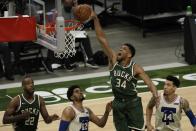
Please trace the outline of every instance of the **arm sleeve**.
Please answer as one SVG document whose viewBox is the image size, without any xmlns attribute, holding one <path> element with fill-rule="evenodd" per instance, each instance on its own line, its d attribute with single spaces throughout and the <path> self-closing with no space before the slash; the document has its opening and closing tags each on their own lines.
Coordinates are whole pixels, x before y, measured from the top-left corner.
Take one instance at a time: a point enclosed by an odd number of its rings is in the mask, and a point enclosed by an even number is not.
<svg viewBox="0 0 196 131">
<path fill-rule="evenodd" d="M 70 123 L 70 122 L 62 120 L 61 119 L 59 127 L 59 131 L 66 131 L 67 130 Z"/>
<path fill-rule="evenodd" d="M 190 110 L 186 112 L 186 114 L 188 117 L 192 125 L 192 126 L 196 126 L 196 118 L 193 113 L 192 110 Z"/>
</svg>

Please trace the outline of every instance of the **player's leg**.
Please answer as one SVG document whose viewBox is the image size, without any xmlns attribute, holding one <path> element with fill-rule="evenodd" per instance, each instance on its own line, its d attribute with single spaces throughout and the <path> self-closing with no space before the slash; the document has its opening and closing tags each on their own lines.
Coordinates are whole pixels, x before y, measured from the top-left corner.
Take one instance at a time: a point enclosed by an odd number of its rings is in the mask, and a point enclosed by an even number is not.
<svg viewBox="0 0 196 131">
<path fill-rule="evenodd" d="M 115 125 L 116 131 L 129 131 L 127 123 L 127 121 L 126 117 L 124 113 L 125 104 L 122 102 L 121 102 L 114 100 L 112 104 L 113 108 L 113 121 Z"/>
<path fill-rule="evenodd" d="M 142 98 L 138 97 L 136 98 L 132 101 L 128 102 L 126 106 L 127 111 L 128 123 L 128 127 L 133 130 L 140 130 L 140 131 L 145 129 L 144 118 L 143 109 L 141 99 Z"/>
</svg>

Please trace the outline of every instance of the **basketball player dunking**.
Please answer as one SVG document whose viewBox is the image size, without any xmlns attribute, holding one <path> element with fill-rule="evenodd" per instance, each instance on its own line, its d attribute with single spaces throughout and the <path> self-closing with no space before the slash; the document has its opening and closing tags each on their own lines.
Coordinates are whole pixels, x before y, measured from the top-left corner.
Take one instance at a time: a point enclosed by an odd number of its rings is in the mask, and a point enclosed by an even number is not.
<svg viewBox="0 0 196 131">
<path fill-rule="evenodd" d="M 156 131 L 182 131 L 180 122 L 182 113 L 182 111 L 183 109 L 189 119 L 193 127 L 193 131 L 196 131 L 196 119 L 189 105 L 189 103 L 186 99 L 181 97 L 175 93 L 177 87 L 179 87 L 180 83 L 179 79 L 173 76 L 167 76 L 164 87 L 164 91 L 161 95 L 160 93 L 160 100 L 159 105 L 156 109 L 155 117 L 156 121 L 155 126 Z M 155 101 L 152 97 L 148 104 L 146 110 L 146 117 L 147 131 L 154 131 L 154 127 L 151 124 L 151 119 L 153 111 L 153 107 L 155 106 Z"/>
<path fill-rule="evenodd" d="M 61 120 L 59 128 L 59 131 L 88 131 L 89 120 L 90 121 L 94 123 L 98 126 L 100 127 L 104 127 L 107 121 L 109 113 L 111 110 L 111 102 L 109 103 L 107 103 L 104 115 L 100 118 L 95 115 L 92 110 L 88 108 L 83 106 L 83 100 L 85 99 L 83 93 L 78 85 L 74 85 L 70 87 L 69 88 L 67 92 L 67 97 L 70 101 L 74 102 L 68 106 L 64 109 L 62 113 Z"/>
<path fill-rule="evenodd" d="M 135 48 L 131 44 L 127 43 L 122 44 L 122 45 L 117 53 L 116 53 L 112 50 L 99 22 L 99 20 L 96 14 L 92 11 L 92 16 L 91 16 L 94 21 L 94 25 L 97 37 L 105 53 L 108 57 L 109 61 L 110 79 L 111 79 L 112 90 L 114 95 L 114 99 L 112 103 L 113 113 L 113 118 L 115 126 L 117 131 L 143 130 L 144 130 L 144 122 L 143 109 L 141 101 L 141 98 L 137 96 L 137 89 L 136 91 L 137 79 L 138 77 L 142 79 L 148 87 L 152 93 L 155 98 L 158 98 L 157 91 L 156 87 L 154 85 L 151 80 L 140 65 L 136 64 L 132 59 L 134 57 L 135 53 Z"/>
<path fill-rule="evenodd" d="M 34 84 L 33 79 L 29 76 L 25 76 L 22 81 L 23 93 L 13 98 L 9 104 L 7 109 L 4 114 L 3 119 L 3 123 L 5 124 L 9 124 L 13 123 L 13 125 L 14 131 L 36 131 L 38 123 L 39 115 L 40 111 L 43 118 L 46 123 L 50 123 L 54 120 L 56 120 L 59 118 L 58 115 L 54 114 L 50 116 L 47 111 L 44 100 L 42 97 L 34 94 Z"/>
</svg>

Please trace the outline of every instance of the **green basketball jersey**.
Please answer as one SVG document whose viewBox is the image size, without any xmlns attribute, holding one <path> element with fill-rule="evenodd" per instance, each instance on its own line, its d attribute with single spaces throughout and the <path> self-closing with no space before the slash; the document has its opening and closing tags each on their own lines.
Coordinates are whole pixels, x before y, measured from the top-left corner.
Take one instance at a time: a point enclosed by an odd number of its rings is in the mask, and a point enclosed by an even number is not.
<svg viewBox="0 0 196 131">
<path fill-rule="evenodd" d="M 137 92 L 136 88 L 137 80 L 133 75 L 133 67 L 135 63 L 131 61 L 129 65 L 126 67 L 124 67 L 116 63 L 113 68 L 110 72 L 110 77 L 112 88 L 113 93 L 115 98 L 124 99 L 137 96 Z"/>
<path fill-rule="evenodd" d="M 15 114 L 22 114 L 25 110 L 25 112 L 29 112 L 30 114 L 30 115 L 29 119 L 22 121 L 14 123 L 14 127 L 15 131 L 36 131 L 39 117 L 40 107 L 40 102 L 39 97 L 38 95 L 34 95 L 34 100 L 31 102 L 30 102 L 27 100 L 25 98 L 22 93 L 20 96 L 19 94 L 20 101 L 20 105 L 17 110 L 17 113 Z"/>
</svg>

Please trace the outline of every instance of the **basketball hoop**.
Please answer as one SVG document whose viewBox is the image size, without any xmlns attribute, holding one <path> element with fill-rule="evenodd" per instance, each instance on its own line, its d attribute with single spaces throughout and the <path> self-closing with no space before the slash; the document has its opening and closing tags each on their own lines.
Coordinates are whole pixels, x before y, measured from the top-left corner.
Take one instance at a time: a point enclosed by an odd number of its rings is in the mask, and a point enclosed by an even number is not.
<svg viewBox="0 0 196 131">
<path fill-rule="evenodd" d="M 64 51 L 60 52 L 55 52 L 54 54 L 56 58 L 64 59 L 62 58 L 66 57 L 66 58 L 74 56 L 76 52 L 75 47 L 75 39 L 73 35 L 69 32 L 65 32 L 65 36 L 64 47 Z"/>
<path fill-rule="evenodd" d="M 65 27 L 64 29 L 65 33 L 65 37 L 64 46 L 63 44 L 64 48 L 63 51 L 55 52 L 55 57 L 58 58 L 63 59 L 64 57 L 69 58 L 67 57 L 72 57 L 76 54 L 75 45 L 75 36 L 69 31 L 79 31 L 83 29 L 83 25 L 79 22 L 75 20 L 65 20 Z"/>
<path fill-rule="evenodd" d="M 65 20 L 64 23 L 65 21 L 65 26 L 64 30 L 67 31 L 73 31 L 77 30 L 78 31 L 82 30 L 84 26 L 83 25 L 82 23 L 76 20 Z"/>
</svg>

